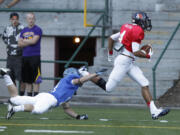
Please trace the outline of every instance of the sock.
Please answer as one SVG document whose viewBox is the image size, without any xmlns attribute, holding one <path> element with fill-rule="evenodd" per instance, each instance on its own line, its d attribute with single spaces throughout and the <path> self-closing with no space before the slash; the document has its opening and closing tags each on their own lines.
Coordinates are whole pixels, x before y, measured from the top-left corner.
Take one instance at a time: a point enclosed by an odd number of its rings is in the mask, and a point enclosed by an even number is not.
<svg viewBox="0 0 180 135">
<path fill-rule="evenodd" d="M 15 106 L 14 105 L 13 110 L 16 112 L 24 111 L 24 105 L 20 105 L 19 106 Z"/>
<path fill-rule="evenodd" d="M 154 105 L 154 101 L 150 101 L 150 110 L 151 114 L 156 113 L 158 109 L 157 108 L 155 104 Z"/>
<path fill-rule="evenodd" d="M 32 96 L 32 92 L 27 92 L 28 97 L 29 96 Z"/>
<path fill-rule="evenodd" d="M 3 75 L 6 86 L 9 86 L 14 84 L 9 75 L 4 75 L 4 77 Z"/>
<path fill-rule="evenodd" d="M 38 92 L 34 92 L 34 96 L 38 95 L 40 93 Z"/>
<path fill-rule="evenodd" d="M 150 102 L 147 102 L 147 106 L 150 107 Z"/>
<path fill-rule="evenodd" d="M 20 91 L 19 94 L 21 96 L 23 96 L 25 93 L 25 91 Z"/>
</svg>

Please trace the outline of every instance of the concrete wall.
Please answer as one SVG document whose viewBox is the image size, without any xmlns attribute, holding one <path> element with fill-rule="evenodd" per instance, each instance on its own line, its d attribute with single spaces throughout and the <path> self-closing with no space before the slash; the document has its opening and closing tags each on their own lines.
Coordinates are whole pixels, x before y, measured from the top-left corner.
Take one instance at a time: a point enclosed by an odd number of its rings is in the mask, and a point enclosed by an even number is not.
<svg viewBox="0 0 180 135">
<path fill-rule="evenodd" d="M 41 26 L 44 31 L 44 35 L 87 35 L 87 34 L 91 28 L 84 28 L 83 23 L 83 13 L 36 13 L 37 23 L 37 24 Z M 144 0 L 109 0 L 109 11 L 110 9 L 109 17 L 109 21 L 108 26 L 111 22 L 113 26 L 121 24 L 128 21 L 131 14 L 122 16 L 119 14 L 123 11 L 134 11 L 141 10 L 150 11 L 154 11 L 156 6 L 157 0 L 150 0 L 152 1 Z M 12 8 L 18 8 L 27 9 L 31 8 L 36 9 L 69 9 L 82 9 L 83 11 L 84 5 L 84 0 L 52 0 L 48 1 L 40 0 L 24 0 L 26 1 L 21 1 L 16 5 Z M 101 10 L 105 8 L 105 0 L 87 0 L 87 9 L 96 9 Z M 9 19 L 9 13 L 1 12 L 0 13 L 0 18 L 5 18 L 1 20 L 0 28 L 0 32 L 1 32 L 3 27 L 7 24 L 7 20 Z M 92 24 L 96 24 L 95 23 L 100 16 L 100 14 L 94 14 L 88 13 L 87 15 L 87 19 L 88 23 Z M 101 29 L 99 28 L 92 33 L 93 36 L 100 36 L 101 34 Z M 21 13 L 20 16 L 21 18 L 21 22 L 25 25 L 26 25 L 25 18 L 25 13 Z"/>
<path fill-rule="evenodd" d="M 87 35 L 87 34 L 91 28 L 84 28 L 83 23 L 83 13 L 36 13 L 37 23 L 37 24 L 41 26 L 44 31 L 44 35 Z M 27 9 L 31 8 L 36 9 L 82 9 L 83 11 L 84 5 L 84 0 L 52 0 L 48 1 L 40 0 L 24 0 L 26 1 L 21 1 L 16 5 L 12 8 L 18 8 Z M 104 0 L 92 0 L 87 2 L 87 5 L 88 3 L 87 9 L 104 9 L 105 5 L 105 4 Z M 9 18 L 9 13 L 1 12 L 0 12 L 0 17 L 5 19 L 1 19 L 0 30 L 0 34 L 3 26 L 4 27 L 6 25 Z M 87 13 L 88 19 L 88 23 L 94 24 L 100 16 L 100 14 L 93 14 Z M 21 22 L 26 25 L 25 18 L 25 13 L 21 13 L 20 15 L 21 19 Z M 101 33 L 100 29 L 96 29 L 93 33 L 93 35 L 100 35 Z"/>
</svg>

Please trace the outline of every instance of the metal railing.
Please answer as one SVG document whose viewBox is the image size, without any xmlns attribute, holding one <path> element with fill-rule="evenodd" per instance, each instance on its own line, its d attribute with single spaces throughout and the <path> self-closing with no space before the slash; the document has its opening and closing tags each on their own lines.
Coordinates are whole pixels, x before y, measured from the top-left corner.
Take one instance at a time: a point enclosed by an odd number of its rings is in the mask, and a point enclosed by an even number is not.
<svg viewBox="0 0 180 135">
<path fill-rule="evenodd" d="M 102 39 L 102 47 L 104 47 L 105 39 L 105 29 L 106 31 L 105 26 L 107 21 L 108 23 L 108 6 L 109 0 L 105 0 L 105 7 L 102 14 L 97 21 L 88 34 L 84 39 L 76 50 L 71 57 L 64 67 L 67 68 L 69 65 L 74 59 L 80 50 L 85 44 L 85 43 L 90 36 L 91 34 L 95 29 L 98 25 L 101 20 L 103 20 L 102 33 L 102 37 L 101 35 Z"/>
<path fill-rule="evenodd" d="M 70 64 L 70 62 L 71 64 L 73 60 L 80 50 L 85 44 L 85 43 L 88 39 L 91 34 L 97 26 L 102 19 L 104 19 L 104 14 L 102 14 L 99 18 L 96 23 L 92 28 L 88 34 L 80 44 L 76 50 L 68 61 L 64 67 L 67 68 Z"/>
<path fill-rule="evenodd" d="M 155 100 L 156 98 L 156 70 L 163 56 L 171 42 L 177 32 L 177 30 L 178 30 L 180 26 L 180 22 L 179 22 L 172 34 L 165 47 L 161 53 L 160 57 L 158 59 L 152 69 L 153 73 L 153 96 Z"/>
<path fill-rule="evenodd" d="M 55 63 L 53 64 L 57 63 L 60 64 L 64 64 L 68 62 L 69 61 L 61 60 L 41 60 L 41 63 Z M 72 61 L 72 64 L 80 64 L 84 65 L 88 67 L 88 62 L 84 61 Z M 42 77 L 43 80 L 59 80 L 62 78 L 60 77 Z M 0 59 L 0 62 L 5 62 L 8 60 L 4 59 Z"/>
</svg>

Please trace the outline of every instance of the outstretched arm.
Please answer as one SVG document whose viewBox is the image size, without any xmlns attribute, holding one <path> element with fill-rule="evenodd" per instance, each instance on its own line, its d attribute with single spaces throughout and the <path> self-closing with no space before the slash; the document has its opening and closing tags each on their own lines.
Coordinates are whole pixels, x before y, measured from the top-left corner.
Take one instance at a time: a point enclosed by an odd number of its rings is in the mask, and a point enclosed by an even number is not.
<svg viewBox="0 0 180 135">
<path fill-rule="evenodd" d="M 82 84 L 86 82 L 87 81 L 91 80 L 91 79 L 96 77 L 98 75 L 95 73 L 91 74 L 90 74 L 82 77 L 78 79 L 74 79 L 73 78 L 72 83 L 76 85 L 77 84 Z"/>
<path fill-rule="evenodd" d="M 74 109 L 73 111 L 72 109 L 69 104 L 70 103 L 63 103 L 62 105 L 65 113 L 70 116 L 77 119 L 81 120 L 85 120 L 88 119 L 88 115 L 87 114 L 79 115 L 75 112 L 74 113 Z"/>
<path fill-rule="evenodd" d="M 74 118 L 75 118 L 79 115 L 73 111 L 69 104 L 70 103 L 63 103 L 62 106 L 63 108 L 65 113 L 70 116 Z"/>
<path fill-rule="evenodd" d="M 84 72 L 82 68 L 82 70 L 80 69 L 79 71 L 80 73 L 83 77 L 77 79 L 73 79 L 72 82 L 72 83 L 76 85 L 76 84 L 80 84 L 81 85 L 85 82 L 90 80 L 93 81 L 93 79 L 97 78 L 96 77 L 100 78 L 98 76 L 102 74 L 108 70 L 105 68 L 102 69 L 94 73 L 90 74 L 89 72 L 85 71 Z"/>
</svg>

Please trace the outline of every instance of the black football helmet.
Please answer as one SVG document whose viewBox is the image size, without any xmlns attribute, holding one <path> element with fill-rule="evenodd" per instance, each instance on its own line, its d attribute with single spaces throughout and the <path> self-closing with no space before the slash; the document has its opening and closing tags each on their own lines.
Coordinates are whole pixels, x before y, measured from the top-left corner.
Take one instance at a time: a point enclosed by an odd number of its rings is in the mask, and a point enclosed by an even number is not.
<svg viewBox="0 0 180 135">
<path fill-rule="evenodd" d="M 151 20 L 147 15 L 145 12 L 140 11 L 135 13 L 132 15 L 132 23 L 136 23 L 137 25 L 141 26 L 143 30 L 151 31 L 150 30 L 152 29 Z"/>
</svg>

